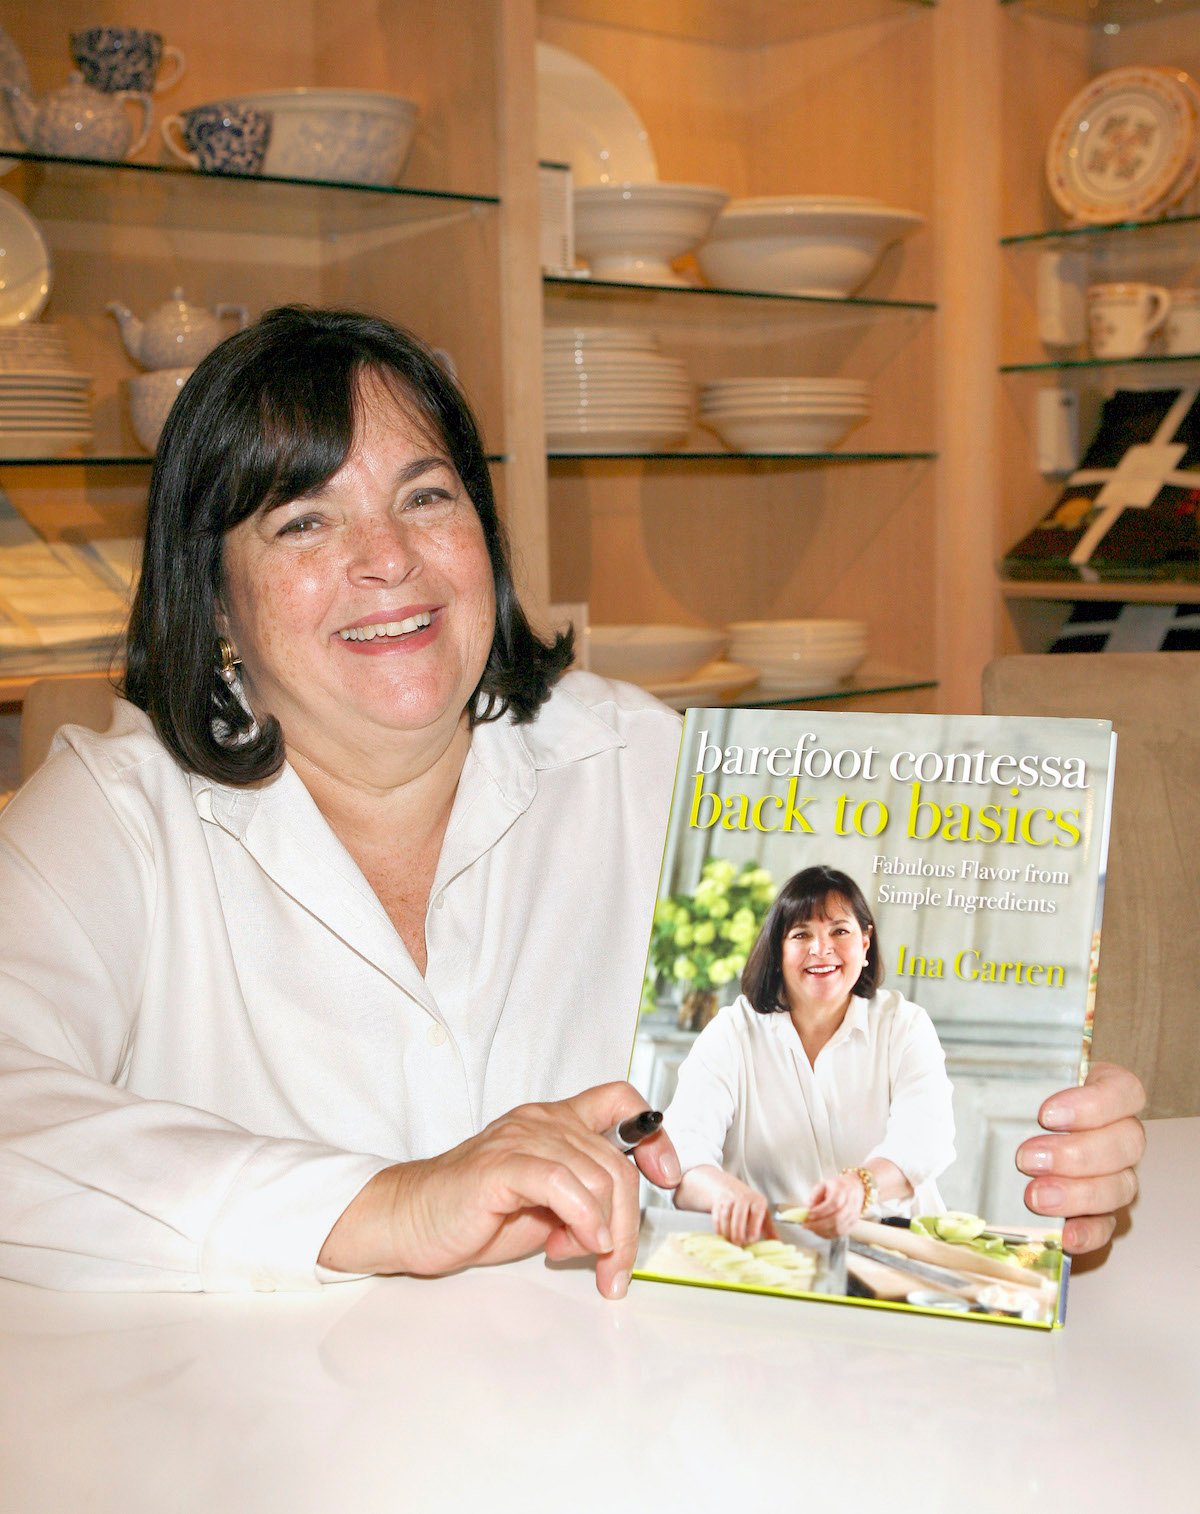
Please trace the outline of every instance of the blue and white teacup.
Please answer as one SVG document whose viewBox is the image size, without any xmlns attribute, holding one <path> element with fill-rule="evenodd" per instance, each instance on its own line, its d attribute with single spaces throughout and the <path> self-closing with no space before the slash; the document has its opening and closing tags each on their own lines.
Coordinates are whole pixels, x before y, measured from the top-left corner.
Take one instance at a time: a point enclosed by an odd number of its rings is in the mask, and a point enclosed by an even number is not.
<svg viewBox="0 0 1200 1514">
<path fill-rule="evenodd" d="M 272 114 L 254 108 L 226 102 L 218 102 L 198 106 L 181 114 L 169 116 L 159 125 L 163 141 L 173 155 L 201 172 L 256 174 L 261 172 L 271 135 Z"/>
<path fill-rule="evenodd" d="M 89 87 L 108 93 L 130 90 L 145 93 L 162 92 L 174 86 L 183 75 L 186 65 L 185 55 L 177 47 L 165 45 L 160 33 L 128 27 L 99 26 L 71 33 L 72 57 Z M 158 79 L 159 68 L 164 59 L 174 66 L 168 78 Z"/>
</svg>

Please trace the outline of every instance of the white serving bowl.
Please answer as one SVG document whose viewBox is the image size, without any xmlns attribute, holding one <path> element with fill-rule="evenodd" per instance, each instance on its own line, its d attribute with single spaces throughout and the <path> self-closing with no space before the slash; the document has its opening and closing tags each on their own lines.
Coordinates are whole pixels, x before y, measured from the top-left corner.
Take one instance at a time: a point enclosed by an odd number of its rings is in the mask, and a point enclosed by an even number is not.
<svg viewBox="0 0 1200 1514">
<path fill-rule="evenodd" d="M 759 291 L 828 297 L 847 297 L 861 287 L 874 272 L 885 250 L 925 224 L 921 215 L 869 202 L 855 203 L 832 197 L 798 197 L 767 202 L 734 201 L 716 218 L 708 239 L 695 254 L 706 279 L 714 285 Z"/>
<path fill-rule="evenodd" d="M 692 251 L 707 236 L 715 216 L 728 199 L 726 191 L 706 186 L 662 182 L 580 186 L 574 192 L 574 226 L 577 251 L 587 260 L 594 278 L 656 284 L 683 285 L 687 283 L 670 268 L 670 261 Z"/>
<path fill-rule="evenodd" d="M 657 340 L 652 333 L 622 326 L 588 326 L 560 327 L 550 326 L 543 330 L 543 344 L 547 349 L 562 347 L 570 348 L 596 346 L 626 346 L 652 351 L 657 348 Z"/>
<path fill-rule="evenodd" d="M 686 437 L 687 426 L 645 426 L 633 424 L 599 423 L 578 427 L 556 422 L 547 426 L 545 436 L 548 450 L 557 453 L 587 455 L 639 454 L 653 453 L 673 447 Z"/>
<path fill-rule="evenodd" d="M 587 629 L 589 668 L 602 676 L 646 682 L 688 677 L 721 653 L 727 638 L 722 630 L 670 625 L 631 625 L 625 626 L 591 625 Z"/>
<path fill-rule="evenodd" d="M 414 101 L 379 91 L 332 88 L 296 88 L 243 94 L 224 98 L 272 114 L 271 135 L 262 171 L 265 175 L 346 183 L 388 185 L 396 183 L 407 159 L 415 133 L 418 108 Z"/>
<path fill-rule="evenodd" d="M 149 452 L 156 452 L 160 434 L 170 409 L 183 386 L 194 371 L 192 367 L 157 369 L 126 380 L 132 428 L 141 445 Z"/>
<path fill-rule="evenodd" d="M 791 618 L 775 620 L 754 620 L 731 623 L 725 628 L 732 636 L 769 634 L 801 638 L 812 635 L 861 633 L 865 636 L 868 623 L 850 619 L 820 618 Z"/>
<path fill-rule="evenodd" d="M 709 381 L 702 386 L 702 395 L 716 399 L 753 396 L 805 398 L 818 394 L 834 394 L 856 397 L 864 396 L 870 391 L 867 381 L 850 379 L 755 378 Z"/>
<path fill-rule="evenodd" d="M 810 412 L 776 416 L 738 415 L 706 416 L 705 421 L 732 450 L 743 452 L 770 452 L 823 453 L 835 448 L 863 417 L 851 414 Z"/>
</svg>

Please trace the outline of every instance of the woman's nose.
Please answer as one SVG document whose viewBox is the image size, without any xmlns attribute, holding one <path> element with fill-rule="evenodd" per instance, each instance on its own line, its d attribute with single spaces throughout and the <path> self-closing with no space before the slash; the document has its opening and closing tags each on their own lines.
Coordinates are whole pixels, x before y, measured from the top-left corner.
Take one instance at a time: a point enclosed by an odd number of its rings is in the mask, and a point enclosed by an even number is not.
<svg viewBox="0 0 1200 1514">
<path fill-rule="evenodd" d="M 349 575 L 355 583 L 387 585 L 398 584 L 420 571 L 421 561 L 414 533 L 407 531 L 403 524 L 389 514 L 359 523 L 352 531 L 348 568 Z"/>
</svg>

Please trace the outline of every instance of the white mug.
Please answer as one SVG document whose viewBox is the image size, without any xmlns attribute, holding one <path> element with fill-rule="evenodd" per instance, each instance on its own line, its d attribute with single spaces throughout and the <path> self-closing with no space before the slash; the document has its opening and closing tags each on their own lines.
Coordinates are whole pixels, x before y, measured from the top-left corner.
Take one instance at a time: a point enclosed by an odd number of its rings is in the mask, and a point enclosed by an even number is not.
<svg viewBox="0 0 1200 1514">
<path fill-rule="evenodd" d="M 1176 290 L 1172 296 L 1172 306 L 1165 328 L 1165 345 L 1167 353 L 1193 355 L 1200 354 L 1200 288 Z"/>
<path fill-rule="evenodd" d="M 1117 359 L 1143 356 L 1147 352 L 1151 336 L 1162 326 L 1171 309 L 1171 295 L 1166 288 L 1137 282 L 1093 284 L 1087 290 L 1090 339 L 1092 351 L 1096 357 Z"/>
<path fill-rule="evenodd" d="M 1066 252 L 1047 252 L 1040 255 L 1037 266 L 1036 308 L 1039 337 L 1046 346 L 1070 348 L 1081 345 L 1087 338 L 1087 318 L 1085 292 L 1087 281 L 1087 260 L 1082 254 Z"/>
</svg>

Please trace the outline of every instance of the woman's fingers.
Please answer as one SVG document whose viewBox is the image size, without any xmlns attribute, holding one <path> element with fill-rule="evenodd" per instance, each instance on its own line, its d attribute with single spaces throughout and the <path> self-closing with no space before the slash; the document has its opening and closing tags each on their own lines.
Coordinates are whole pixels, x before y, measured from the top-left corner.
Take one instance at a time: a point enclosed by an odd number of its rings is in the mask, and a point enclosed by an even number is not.
<svg viewBox="0 0 1200 1514">
<path fill-rule="evenodd" d="M 1099 1062 L 1092 1064 L 1083 1086 L 1063 1090 L 1050 1096 L 1039 1111 L 1039 1121 L 1046 1130 L 1056 1131 L 1096 1129 L 1138 1115 L 1145 1105 L 1146 1097 L 1142 1084 L 1132 1072 L 1115 1064 Z"/>
<path fill-rule="evenodd" d="M 1078 1217 L 1067 1220 L 1063 1229 L 1063 1249 L 1071 1254 L 1076 1255 L 1099 1249 L 1106 1245 L 1113 1235 L 1116 1224 L 1115 1216 L 1109 1215 Z"/>
<path fill-rule="evenodd" d="M 1135 1168 L 1145 1151 L 1145 1129 L 1136 1118 L 1128 1117 L 1098 1128 L 1030 1138 L 1018 1149 L 1016 1161 L 1019 1169 L 1033 1178 L 1050 1175 L 1069 1177 L 1090 1177 L 1110 1175 Z"/>
<path fill-rule="evenodd" d="M 1137 1177 L 1130 1169 L 1115 1174 L 1094 1178 L 1038 1178 L 1026 1186 L 1026 1205 L 1036 1213 L 1055 1216 L 1113 1217 L 1115 1212 L 1129 1204 L 1137 1194 Z"/>
</svg>

